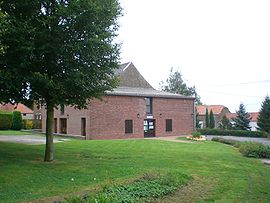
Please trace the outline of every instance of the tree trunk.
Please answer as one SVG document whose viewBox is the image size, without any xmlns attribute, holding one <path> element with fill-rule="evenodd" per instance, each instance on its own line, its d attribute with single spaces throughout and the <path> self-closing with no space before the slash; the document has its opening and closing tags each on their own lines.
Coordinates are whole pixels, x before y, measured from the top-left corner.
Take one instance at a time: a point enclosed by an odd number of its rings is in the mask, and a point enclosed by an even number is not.
<svg viewBox="0 0 270 203">
<path fill-rule="evenodd" d="M 53 128 L 54 110 L 54 106 L 50 101 L 46 101 L 47 108 L 46 115 L 47 115 L 46 122 L 46 142 L 45 155 L 44 160 L 45 162 L 49 162 L 53 161 L 54 157 L 54 153 L 53 136 Z"/>
</svg>

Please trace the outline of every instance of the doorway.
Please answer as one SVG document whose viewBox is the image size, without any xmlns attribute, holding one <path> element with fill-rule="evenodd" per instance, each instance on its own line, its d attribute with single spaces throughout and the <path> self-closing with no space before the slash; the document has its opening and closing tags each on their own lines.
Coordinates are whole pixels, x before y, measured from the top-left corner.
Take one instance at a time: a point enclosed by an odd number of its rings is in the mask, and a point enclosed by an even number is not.
<svg viewBox="0 0 270 203">
<path fill-rule="evenodd" d="M 63 134 L 67 134 L 67 119 L 65 118 L 60 118 L 60 133 Z"/>
<path fill-rule="evenodd" d="M 144 137 L 154 137 L 155 135 L 155 120 L 153 119 L 147 119 L 145 120 L 144 121 Z"/>
<path fill-rule="evenodd" d="M 86 118 L 81 118 L 81 134 L 82 136 L 86 136 Z"/>
<path fill-rule="evenodd" d="M 57 118 L 54 118 L 54 133 L 57 133 Z"/>
</svg>

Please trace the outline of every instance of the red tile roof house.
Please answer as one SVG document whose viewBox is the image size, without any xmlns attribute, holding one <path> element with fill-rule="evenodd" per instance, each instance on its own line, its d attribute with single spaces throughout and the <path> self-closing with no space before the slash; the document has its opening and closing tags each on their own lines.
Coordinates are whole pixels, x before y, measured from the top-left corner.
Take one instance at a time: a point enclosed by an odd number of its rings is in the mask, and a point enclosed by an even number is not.
<svg viewBox="0 0 270 203">
<path fill-rule="evenodd" d="M 209 117 L 210 115 L 210 111 L 212 110 L 214 115 L 215 123 L 215 128 L 218 128 L 223 116 L 229 114 L 227 113 L 231 113 L 230 112 L 228 108 L 222 105 L 198 105 L 197 107 L 196 105 L 196 110 L 197 114 L 199 114 L 197 118 L 199 120 L 199 124 L 200 122 L 202 128 L 205 128 L 206 126 L 205 122 L 206 116 L 206 109 L 208 109 Z"/>
<path fill-rule="evenodd" d="M 84 135 L 86 139 L 115 139 L 138 138 L 157 136 L 178 136 L 191 134 L 194 129 L 194 98 L 156 90 L 147 82 L 132 63 L 127 63 L 120 66 L 116 73 L 119 77 L 120 81 L 119 87 L 110 92 L 106 92 L 106 94 L 101 100 L 95 99 L 90 101 L 88 109 L 78 110 L 70 106 L 60 109 L 54 111 L 54 132 L 60 134 Z M 42 129 L 45 133 L 46 120 L 45 108 L 42 109 Z"/>
<path fill-rule="evenodd" d="M 251 117 L 251 122 L 250 120 L 249 126 L 251 127 L 251 131 L 257 131 L 258 126 L 257 124 L 259 113 L 260 112 L 251 112 L 249 113 Z M 230 113 L 225 116 L 231 121 L 232 125 L 233 123 L 232 118 L 235 118 L 236 117 L 236 113 Z"/>
<path fill-rule="evenodd" d="M 14 105 L 10 103 L 6 104 L 0 104 L 0 110 L 10 112 L 16 111 L 20 111 L 22 114 L 22 119 L 33 119 L 33 111 L 29 108 L 23 104 L 19 103 L 18 104 L 14 104 Z"/>
</svg>

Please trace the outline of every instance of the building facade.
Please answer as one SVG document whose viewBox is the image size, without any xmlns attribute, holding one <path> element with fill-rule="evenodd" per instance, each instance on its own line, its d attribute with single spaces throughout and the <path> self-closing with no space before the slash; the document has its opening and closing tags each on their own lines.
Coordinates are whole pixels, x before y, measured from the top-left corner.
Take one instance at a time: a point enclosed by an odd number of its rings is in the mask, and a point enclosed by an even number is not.
<svg viewBox="0 0 270 203">
<path fill-rule="evenodd" d="M 194 129 L 194 98 L 165 92 L 156 90 L 145 80 L 132 63 L 128 63 L 120 66 L 116 73 L 119 77 L 120 81 L 120 86 L 111 92 L 107 92 L 105 96 L 101 100 L 95 99 L 90 101 L 87 109 L 79 110 L 69 106 L 61 107 L 55 109 L 54 116 L 54 132 L 58 134 L 66 134 L 81 135 L 88 139 L 115 139 L 138 138 L 158 136 L 175 136 L 191 134 Z M 42 121 L 43 131 L 45 131 L 46 122 L 45 121 L 46 116 L 44 107 L 42 113 Z"/>
<path fill-rule="evenodd" d="M 223 117 L 230 113 L 229 109 L 226 107 L 222 105 L 197 105 L 196 108 L 197 118 L 199 122 L 201 128 L 206 128 L 206 109 L 208 109 L 208 113 L 210 117 L 210 112 L 212 109 L 213 113 L 215 122 L 215 128 L 218 128 Z"/>
</svg>

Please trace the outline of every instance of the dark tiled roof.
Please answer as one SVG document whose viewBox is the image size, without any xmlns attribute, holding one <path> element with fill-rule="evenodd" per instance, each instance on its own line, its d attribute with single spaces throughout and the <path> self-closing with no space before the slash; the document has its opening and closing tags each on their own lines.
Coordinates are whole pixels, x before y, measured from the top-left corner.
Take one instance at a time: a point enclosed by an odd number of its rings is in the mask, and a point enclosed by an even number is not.
<svg viewBox="0 0 270 203">
<path fill-rule="evenodd" d="M 142 88 L 130 87 L 126 87 L 120 86 L 122 87 L 119 87 L 110 92 L 105 93 L 108 95 L 123 96 L 129 96 L 148 97 L 152 97 L 169 98 L 175 98 L 190 99 L 194 99 L 193 97 L 189 97 L 177 94 L 156 90 L 152 88 Z"/>
</svg>

